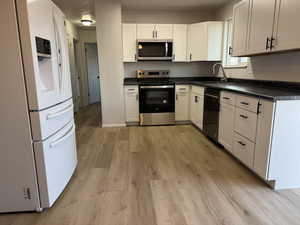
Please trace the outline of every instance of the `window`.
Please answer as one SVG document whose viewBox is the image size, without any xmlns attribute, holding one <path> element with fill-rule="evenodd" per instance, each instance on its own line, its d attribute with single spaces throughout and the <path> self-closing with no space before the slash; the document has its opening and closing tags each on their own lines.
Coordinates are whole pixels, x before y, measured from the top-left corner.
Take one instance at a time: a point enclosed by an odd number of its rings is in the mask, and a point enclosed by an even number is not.
<svg viewBox="0 0 300 225">
<path fill-rule="evenodd" d="M 246 67 L 248 63 L 248 58 L 246 57 L 232 57 L 230 54 L 230 49 L 232 41 L 233 27 L 233 20 L 230 18 L 225 21 L 224 38 L 224 42 L 223 47 L 224 45 L 223 54 L 223 66 L 226 67 Z"/>
</svg>

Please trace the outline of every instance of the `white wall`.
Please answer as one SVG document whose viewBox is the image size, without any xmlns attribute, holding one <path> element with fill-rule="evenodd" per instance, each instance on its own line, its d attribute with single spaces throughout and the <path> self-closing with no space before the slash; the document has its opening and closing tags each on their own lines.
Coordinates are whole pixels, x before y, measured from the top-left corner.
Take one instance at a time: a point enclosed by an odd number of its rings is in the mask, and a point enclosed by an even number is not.
<svg viewBox="0 0 300 225">
<path fill-rule="evenodd" d="M 101 90 L 102 122 L 103 126 L 125 126 L 125 118 L 123 84 L 124 72 L 122 54 L 122 46 L 121 5 L 119 1 L 115 0 L 106 1 L 104 0 L 98 0 L 95 4 L 96 24 L 99 61 L 99 64 Z"/>
<path fill-rule="evenodd" d="M 136 71 L 140 69 L 147 70 L 154 70 L 152 69 L 161 70 L 170 70 L 170 77 L 191 77 L 206 76 L 210 76 L 212 73 L 212 69 L 213 63 L 209 62 L 199 62 L 185 63 L 163 62 L 148 62 L 126 63 L 124 63 L 125 78 L 132 77 L 136 77 Z"/>
<path fill-rule="evenodd" d="M 251 57 L 248 68 L 244 68 L 226 69 L 228 75 L 233 78 L 251 79 L 266 80 L 285 81 L 296 82 L 300 82 L 300 65 L 299 61 L 300 55 L 300 51 L 297 52 L 293 52 L 278 54 L 267 55 Z M 216 12 L 216 20 L 224 20 L 232 17 L 233 5 L 240 1 L 238 0 L 231 0 L 228 4 L 223 7 Z"/>
<path fill-rule="evenodd" d="M 81 105 L 79 106 L 86 106 L 89 104 L 88 91 L 88 78 L 86 60 L 85 47 L 85 43 L 97 43 L 96 32 L 95 28 L 93 29 L 84 29 L 80 28 L 78 31 L 79 39 L 79 41 L 77 45 L 78 49 L 77 50 L 77 55 L 79 67 L 80 84 L 81 98 Z"/>
<path fill-rule="evenodd" d="M 206 11 L 201 12 L 197 11 L 171 11 L 161 10 L 163 11 L 155 10 L 156 11 L 150 10 L 123 10 L 122 13 L 122 22 L 125 23 L 155 23 L 168 24 L 166 23 L 175 24 L 184 24 L 195 23 L 210 20 L 215 20 L 215 16 L 214 12 Z"/>
</svg>

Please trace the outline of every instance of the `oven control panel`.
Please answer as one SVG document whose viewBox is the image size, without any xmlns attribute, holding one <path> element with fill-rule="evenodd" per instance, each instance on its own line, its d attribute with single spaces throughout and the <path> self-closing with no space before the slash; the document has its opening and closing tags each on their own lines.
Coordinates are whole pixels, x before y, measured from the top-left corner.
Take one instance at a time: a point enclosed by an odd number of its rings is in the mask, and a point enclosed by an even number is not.
<svg viewBox="0 0 300 225">
<path fill-rule="evenodd" d="M 137 78 L 160 78 L 169 77 L 169 70 L 137 70 Z"/>
</svg>

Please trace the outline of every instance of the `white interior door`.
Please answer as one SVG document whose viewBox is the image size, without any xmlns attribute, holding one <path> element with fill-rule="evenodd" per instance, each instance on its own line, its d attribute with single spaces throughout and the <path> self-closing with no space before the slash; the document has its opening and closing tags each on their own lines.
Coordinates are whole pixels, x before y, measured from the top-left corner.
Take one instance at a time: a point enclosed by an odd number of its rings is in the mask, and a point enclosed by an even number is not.
<svg viewBox="0 0 300 225">
<path fill-rule="evenodd" d="M 87 43 L 86 45 L 85 43 L 86 53 L 87 69 L 88 75 L 89 95 L 89 104 L 100 102 L 100 79 L 99 72 L 98 59 L 97 44 L 95 43 Z"/>
<path fill-rule="evenodd" d="M 80 93 L 78 82 L 78 73 L 76 63 L 75 45 L 75 41 L 72 36 L 68 36 L 69 54 L 70 60 L 70 66 L 71 78 L 72 88 L 73 98 L 74 110 L 76 113 L 79 109 L 79 103 L 80 97 L 79 99 Z"/>
</svg>

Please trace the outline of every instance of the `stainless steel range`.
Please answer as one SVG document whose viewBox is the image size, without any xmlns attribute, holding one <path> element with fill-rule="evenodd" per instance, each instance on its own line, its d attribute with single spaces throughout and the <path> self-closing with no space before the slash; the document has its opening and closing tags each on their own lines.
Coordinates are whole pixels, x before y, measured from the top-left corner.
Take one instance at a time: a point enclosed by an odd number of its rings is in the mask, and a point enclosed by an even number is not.
<svg viewBox="0 0 300 225">
<path fill-rule="evenodd" d="M 169 71 L 164 70 L 162 71 L 151 71 L 138 71 L 137 73 L 139 78 L 139 97 L 140 125 L 171 125 L 175 124 L 175 84 L 169 81 Z"/>
</svg>

